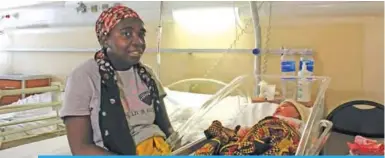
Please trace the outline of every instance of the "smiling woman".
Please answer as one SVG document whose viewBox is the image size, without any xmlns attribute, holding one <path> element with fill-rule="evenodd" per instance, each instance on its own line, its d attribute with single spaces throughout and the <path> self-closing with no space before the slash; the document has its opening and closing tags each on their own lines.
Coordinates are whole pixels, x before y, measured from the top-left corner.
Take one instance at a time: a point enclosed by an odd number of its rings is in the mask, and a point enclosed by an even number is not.
<svg viewBox="0 0 385 158">
<path fill-rule="evenodd" d="M 106 52 L 111 60 L 115 63 L 115 68 L 119 70 L 120 69 L 126 69 L 131 67 L 139 62 L 139 60 L 143 53 L 146 47 L 145 42 L 145 35 L 146 31 L 143 26 L 143 22 L 139 19 L 133 19 L 124 19 L 119 22 L 111 31 L 109 35 L 105 37 L 104 35 L 99 36 L 99 41 L 103 46 L 106 50 Z M 96 28 L 101 30 L 102 28 Z"/>
<path fill-rule="evenodd" d="M 164 90 L 158 79 L 154 74 L 150 68 L 144 65 L 139 61 L 146 47 L 145 38 L 145 29 L 142 21 L 137 13 L 128 7 L 122 6 L 115 6 L 102 12 L 96 23 L 95 30 L 99 43 L 102 48 L 95 54 L 94 58 L 87 61 L 79 67 L 74 70 L 68 78 L 66 88 L 62 109 L 60 114 L 66 124 L 67 134 L 71 150 L 74 155 L 165 155 L 172 153 L 169 147 L 165 140 L 173 131 L 163 100 L 166 95 Z"/>
</svg>

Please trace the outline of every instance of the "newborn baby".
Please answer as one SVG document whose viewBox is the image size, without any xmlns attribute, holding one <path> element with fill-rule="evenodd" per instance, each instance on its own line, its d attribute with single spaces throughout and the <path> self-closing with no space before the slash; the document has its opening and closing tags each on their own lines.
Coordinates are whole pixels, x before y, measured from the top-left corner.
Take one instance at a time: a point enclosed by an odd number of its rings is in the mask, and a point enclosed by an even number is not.
<svg viewBox="0 0 385 158">
<path fill-rule="evenodd" d="M 266 117 L 250 128 L 244 128 L 242 129 L 238 126 L 233 130 L 223 127 L 218 120 L 213 122 L 213 124 L 204 132 L 208 141 L 204 146 L 196 151 L 194 155 L 294 155 L 296 151 L 300 139 L 300 135 L 303 125 L 303 120 L 307 120 L 307 118 L 309 113 L 308 108 L 292 100 L 286 100 L 280 104 L 273 115 Z"/>
</svg>

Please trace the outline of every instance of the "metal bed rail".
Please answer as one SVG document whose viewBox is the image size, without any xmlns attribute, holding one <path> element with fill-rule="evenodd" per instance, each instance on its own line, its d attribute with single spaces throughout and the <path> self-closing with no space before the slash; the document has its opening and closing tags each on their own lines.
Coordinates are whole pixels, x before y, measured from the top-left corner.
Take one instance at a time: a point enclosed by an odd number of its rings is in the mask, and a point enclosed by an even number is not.
<svg viewBox="0 0 385 158">
<path fill-rule="evenodd" d="M 31 118 L 27 118 L 20 120 L 19 119 L 7 121 L 3 123 L 0 123 L 0 138 L 3 138 L 0 141 L 0 150 L 6 148 L 24 144 L 25 142 L 29 142 L 32 140 L 36 141 L 44 139 L 44 132 L 37 134 L 32 134 L 28 133 L 28 131 L 51 126 L 56 126 L 56 129 L 51 130 L 45 133 L 51 134 L 54 133 L 65 133 L 65 130 L 62 121 L 59 117 L 58 111 L 62 103 L 61 100 L 61 93 L 64 89 L 64 86 L 60 83 L 56 82 L 52 82 L 51 86 L 31 88 L 20 89 L 14 90 L 0 90 L 0 98 L 4 96 L 26 94 L 36 94 L 48 92 L 52 92 L 52 101 L 44 103 L 13 104 L 5 105 L 0 107 L 0 115 L 27 111 L 39 109 L 52 107 L 53 110 L 56 111 L 56 115 L 52 116 L 34 116 Z M 38 123 L 33 125 L 29 125 L 25 127 L 13 129 L 8 127 L 22 125 L 31 123 Z M 6 139 L 6 137 L 11 135 L 23 133 L 25 134 L 21 136 L 17 136 Z M 11 144 L 13 145 L 6 145 Z"/>
</svg>

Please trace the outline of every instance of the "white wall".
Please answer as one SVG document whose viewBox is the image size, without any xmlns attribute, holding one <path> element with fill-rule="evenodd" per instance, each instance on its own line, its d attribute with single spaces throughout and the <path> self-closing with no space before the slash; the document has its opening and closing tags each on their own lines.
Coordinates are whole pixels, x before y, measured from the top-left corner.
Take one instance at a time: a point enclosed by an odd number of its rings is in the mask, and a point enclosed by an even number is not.
<svg viewBox="0 0 385 158">
<path fill-rule="evenodd" d="M 313 48 L 316 52 L 316 63 L 315 74 L 328 76 L 332 78 L 327 94 L 327 103 L 330 110 L 345 101 L 356 99 L 368 99 L 383 102 L 384 73 L 383 66 L 383 47 L 384 43 L 383 36 L 383 16 L 372 16 L 368 17 L 355 16 L 351 17 L 311 17 L 286 20 L 275 18 L 273 22 L 270 46 L 275 49 L 283 46 L 294 48 Z M 64 81 L 69 72 L 83 61 L 93 57 L 94 53 L 68 52 L 12 52 L 12 68 L 14 73 L 50 74 L 60 81 Z M 47 32 L 43 34 L 33 33 L 21 33 L 13 35 L 13 47 L 56 48 L 54 47 L 94 48 L 98 46 L 93 28 L 79 28 L 70 32 Z M 202 77 L 208 67 L 222 55 L 218 53 L 209 53 L 189 55 L 185 53 L 174 54 L 170 53 L 162 53 L 161 79 L 166 85 L 181 79 L 195 77 Z M 227 48 L 234 39 L 234 29 L 220 35 L 211 35 L 205 34 L 192 36 L 174 25 L 164 25 L 162 47 L 169 48 L 197 48 L 201 46 L 208 48 Z M 253 55 L 249 54 L 229 54 L 224 57 L 209 77 L 227 82 L 237 76 L 252 72 Z M 243 36 L 237 44 L 237 48 L 254 48 L 254 39 L 252 29 L 249 29 L 247 34 Z M 156 25 L 148 26 L 148 47 L 152 48 L 156 47 Z M 279 72 L 278 56 L 269 57 L 267 72 L 271 74 Z M 155 67 L 156 63 L 155 54 L 144 54 L 143 62 Z M 262 28 L 263 39 L 265 40 L 266 24 Z"/>
<path fill-rule="evenodd" d="M 10 43 L 11 45 L 12 41 L 11 37 L 6 34 L 1 34 L 0 32 L 0 74 L 6 74 L 12 72 L 12 54 L 8 52 L 2 51 L 1 50 L 1 49 L 6 48 Z"/>
</svg>

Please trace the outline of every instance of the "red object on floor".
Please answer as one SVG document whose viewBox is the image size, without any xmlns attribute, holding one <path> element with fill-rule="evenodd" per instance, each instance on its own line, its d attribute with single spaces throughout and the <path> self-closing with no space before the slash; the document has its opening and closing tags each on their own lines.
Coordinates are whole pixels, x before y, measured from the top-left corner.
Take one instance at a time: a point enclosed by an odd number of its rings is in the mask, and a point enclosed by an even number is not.
<svg viewBox="0 0 385 158">
<path fill-rule="evenodd" d="M 352 143 L 348 142 L 347 144 L 352 154 L 357 155 L 384 155 L 384 145 L 383 143 L 379 143 L 375 140 L 370 139 L 362 137 L 363 136 L 356 136 L 354 142 L 355 143 Z"/>
</svg>

